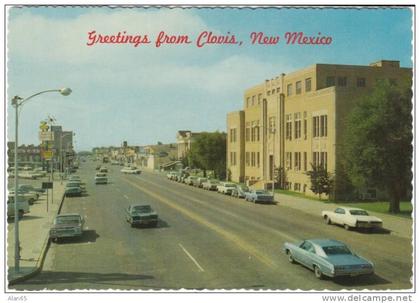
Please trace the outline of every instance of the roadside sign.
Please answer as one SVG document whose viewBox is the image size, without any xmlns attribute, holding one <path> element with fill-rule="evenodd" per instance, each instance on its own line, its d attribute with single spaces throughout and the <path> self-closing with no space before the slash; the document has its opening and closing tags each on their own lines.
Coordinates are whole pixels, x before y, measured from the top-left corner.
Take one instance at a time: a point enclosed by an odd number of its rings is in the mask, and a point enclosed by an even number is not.
<svg viewBox="0 0 420 303">
<path fill-rule="evenodd" d="M 51 160 L 53 156 L 53 152 L 50 150 L 46 151 L 43 151 L 42 154 L 42 158 L 46 160 Z"/>
<path fill-rule="evenodd" d="M 53 182 L 42 182 L 42 189 L 52 189 L 53 187 Z"/>
<path fill-rule="evenodd" d="M 39 137 L 40 141 L 53 141 L 54 139 L 54 133 L 50 131 L 40 131 L 39 133 Z"/>
</svg>

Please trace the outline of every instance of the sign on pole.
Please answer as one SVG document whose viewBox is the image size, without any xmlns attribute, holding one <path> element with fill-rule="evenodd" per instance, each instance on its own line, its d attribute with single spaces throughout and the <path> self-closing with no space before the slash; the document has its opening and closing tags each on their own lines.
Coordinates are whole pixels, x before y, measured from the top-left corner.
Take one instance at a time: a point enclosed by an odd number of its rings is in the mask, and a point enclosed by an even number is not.
<svg viewBox="0 0 420 303">
<path fill-rule="evenodd" d="M 40 141 L 53 141 L 54 139 L 54 132 L 48 131 L 40 131 L 39 133 L 39 137 Z"/>
</svg>

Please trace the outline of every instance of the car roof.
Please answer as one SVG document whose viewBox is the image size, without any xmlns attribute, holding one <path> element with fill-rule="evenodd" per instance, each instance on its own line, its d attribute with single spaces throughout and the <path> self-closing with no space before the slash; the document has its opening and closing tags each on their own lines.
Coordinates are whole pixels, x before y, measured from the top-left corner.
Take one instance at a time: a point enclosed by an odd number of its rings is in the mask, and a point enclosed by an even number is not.
<svg viewBox="0 0 420 303">
<path fill-rule="evenodd" d="M 307 239 L 309 240 L 305 240 L 313 243 L 317 245 L 322 247 L 325 246 L 334 246 L 341 245 L 339 246 L 345 245 L 344 243 L 337 240 L 329 239 Z"/>
</svg>

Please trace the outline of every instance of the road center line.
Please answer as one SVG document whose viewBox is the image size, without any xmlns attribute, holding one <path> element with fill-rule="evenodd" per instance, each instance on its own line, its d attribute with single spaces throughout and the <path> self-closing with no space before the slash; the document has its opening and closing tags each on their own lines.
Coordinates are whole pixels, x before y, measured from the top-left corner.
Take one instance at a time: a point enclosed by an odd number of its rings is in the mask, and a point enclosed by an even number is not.
<svg viewBox="0 0 420 303">
<path fill-rule="evenodd" d="M 194 263 L 196 265 L 200 271 L 204 272 L 204 270 L 200 265 L 193 257 L 183 246 L 183 245 L 179 243 L 180 244 L 178 244 L 185 253 Z"/>
</svg>

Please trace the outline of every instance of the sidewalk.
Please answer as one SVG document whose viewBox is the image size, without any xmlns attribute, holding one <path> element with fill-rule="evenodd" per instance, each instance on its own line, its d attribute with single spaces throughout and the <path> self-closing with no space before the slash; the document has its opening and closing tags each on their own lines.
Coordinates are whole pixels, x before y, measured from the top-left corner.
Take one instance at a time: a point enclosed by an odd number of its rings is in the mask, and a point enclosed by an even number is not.
<svg viewBox="0 0 420 303">
<path fill-rule="evenodd" d="M 30 277 L 41 269 L 47 251 L 49 246 L 49 239 L 48 235 L 50 226 L 55 216 L 59 210 L 63 199 L 65 185 L 58 181 L 54 181 L 53 190 L 53 200 L 51 200 L 51 189 L 48 196 L 48 213 L 47 210 L 47 197 L 46 193 L 40 195 L 39 199 L 34 204 L 30 206 L 30 213 L 26 214 L 19 222 L 19 235 L 21 251 L 20 269 L 20 273 L 15 273 L 14 262 L 15 253 L 14 228 L 14 218 L 8 219 L 7 234 L 7 254 L 8 276 L 9 285 L 13 284 Z M 24 183 L 31 183 L 29 182 L 21 182 Z M 37 182 L 39 184 L 41 180 Z"/>
<path fill-rule="evenodd" d="M 306 199 L 305 198 L 295 197 L 283 194 L 275 193 L 275 199 L 280 205 L 288 207 L 299 210 L 303 212 L 317 216 L 322 220 L 321 215 L 322 210 L 334 210 L 338 207 L 343 206 L 345 207 L 345 204 L 341 205 L 333 203 L 324 203 L 324 202 Z M 412 239 L 412 227 L 413 221 L 409 218 L 404 218 L 387 214 L 382 213 L 378 213 L 369 211 L 369 214 L 379 217 L 383 220 L 383 228 L 387 229 L 393 234 L 402 237 Z"/>
</svg>

